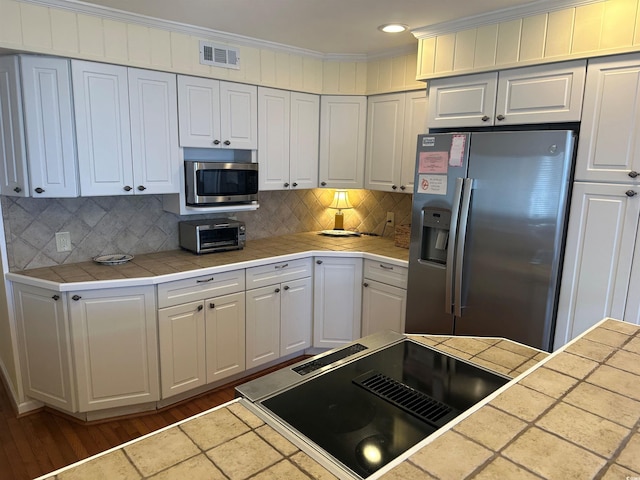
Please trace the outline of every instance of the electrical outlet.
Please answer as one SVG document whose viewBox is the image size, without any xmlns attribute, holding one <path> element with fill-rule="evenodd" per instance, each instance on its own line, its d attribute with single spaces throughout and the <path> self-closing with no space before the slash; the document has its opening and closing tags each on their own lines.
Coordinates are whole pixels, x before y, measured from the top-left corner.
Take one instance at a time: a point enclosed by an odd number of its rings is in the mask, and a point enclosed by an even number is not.
<svg viewBox="0 0 640 480">
<path fill-rule="evenodd" d="M 58 232 L 55 233 L 57 252 L 64 252 L 71 251 L 72 249 L 70 237 L 70 232 Z"/>
<path fill-rule="evenodd" d="M 386 222 L 388 227 L 394 227 L 395 225 L 394 216 L 394 212 L 387 212 Z"/>
</svg>

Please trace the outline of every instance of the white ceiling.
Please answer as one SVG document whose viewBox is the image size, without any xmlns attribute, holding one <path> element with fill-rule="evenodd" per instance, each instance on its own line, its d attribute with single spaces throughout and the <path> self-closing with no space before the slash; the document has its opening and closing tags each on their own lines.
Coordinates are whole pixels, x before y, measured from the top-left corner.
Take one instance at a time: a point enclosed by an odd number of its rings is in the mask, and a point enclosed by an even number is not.
<svg viewBox="0 0 640 480">
<path fill-rule="evenodd" d="M 406 48 L 417 45 L 417 39 L 409 32 L 394 34 L 385 34 L 377 30 L 378 25 L 393 22 L 403 23 L 414 29 L 438 24 L 527 4 L 546 3 L 544 0 L 309 0 L 83 0 L 87 3 L 161 19 L 300 48 L 324 54 L 364 54 L 369 55 Z"/>
</svg>

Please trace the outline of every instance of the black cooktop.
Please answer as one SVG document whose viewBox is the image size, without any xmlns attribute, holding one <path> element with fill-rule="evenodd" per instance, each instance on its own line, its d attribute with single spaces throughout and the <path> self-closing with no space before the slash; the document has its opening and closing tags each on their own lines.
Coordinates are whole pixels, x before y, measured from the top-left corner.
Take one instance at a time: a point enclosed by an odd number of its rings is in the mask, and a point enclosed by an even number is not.
<svg viewBox="0 0 640 480">
<path fill-rule="evenodd" d="M 358 476 L 365 478 L 386 464 L 506 383 L 510 380 L 407 339 L 325 372 L 261 402 L 262 406 L 319 446 Z"/>
</svg>

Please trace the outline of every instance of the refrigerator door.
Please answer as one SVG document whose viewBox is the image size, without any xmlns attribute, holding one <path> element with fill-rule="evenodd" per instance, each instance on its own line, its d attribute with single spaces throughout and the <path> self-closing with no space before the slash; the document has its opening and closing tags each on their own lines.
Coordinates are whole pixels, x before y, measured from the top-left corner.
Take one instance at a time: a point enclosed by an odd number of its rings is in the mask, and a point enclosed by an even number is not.
<svg viewBox="0 0 640 480">
<path fill-rule="evenodd" d="M 409 260 L 405 331 L 411 333 L 453 334 L 453 319 L 454 240 L 460 204 L 463 179 L 466 175 L 469 140 L 469 134 L 430 134 L 418 136 L 418 141 L 412 213 L 412 224 Z"/>
<path fill-rule="evenodd" d="M 504 337 L 549 351 L 556 306 L 560 264 L 567 210 L 567 199 L 570 183 L 574 136 L 571 131 L 522 131 L 518 132 L 491 132 L 473 133 L 471 137 L 468 175 L 473 185 L 470 202 L 463 259 L 456 259 L 462 262 L 461 301 L 455 321 L 455 334 Z"/>
</svg>

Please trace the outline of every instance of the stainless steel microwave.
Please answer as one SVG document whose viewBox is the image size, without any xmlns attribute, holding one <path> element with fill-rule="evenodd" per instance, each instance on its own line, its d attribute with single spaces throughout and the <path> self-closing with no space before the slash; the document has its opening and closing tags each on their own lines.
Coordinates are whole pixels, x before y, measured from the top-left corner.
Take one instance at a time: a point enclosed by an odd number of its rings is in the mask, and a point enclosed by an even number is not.
<svg viewBox="0 0 640 480">
<path fill-rule="evenodd" d="M 225 204 L 236 204 L 249 203 L 258 199 L 258 163 L 211 162 L 185 161 L 185 189 L 186 205 L 191 206 L 215 206 Z"/>
</svg>

